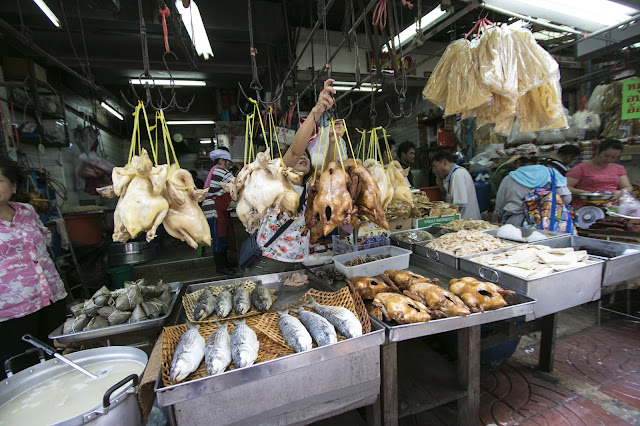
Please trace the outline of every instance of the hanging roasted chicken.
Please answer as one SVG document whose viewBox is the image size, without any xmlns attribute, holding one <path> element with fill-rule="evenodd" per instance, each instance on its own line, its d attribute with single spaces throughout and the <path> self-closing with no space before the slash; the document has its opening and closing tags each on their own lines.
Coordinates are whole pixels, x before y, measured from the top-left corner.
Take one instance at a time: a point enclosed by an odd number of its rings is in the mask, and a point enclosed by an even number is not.
<svg viewBox="0 0 640 426">
<path fill-rule="evenodd" d="M 347 159 L 344 163 L 344 168 L 351 178 L 350 191 L 353 200 L 357 208 L 359 218 L 366 217 L 382 229 L 389 229 L 381 204 L 381 194 L 379 186 L 372 175 L 366 167 L 362 164 L 357 163 L 354 159 Z"/>
<path fill-rule="evenodd" d="M 166 184 L 165 197 L 169 203 L 169 209 L 163 223 L 166 230 L 169 234 L 176 238 L 187 242 L 192 248 L 197 249 L 199 243 L 211 245 L 211 232 L 207 221 L 198 203 L 204 200 L 209 189 L 196 189 L 191 173 L 183 169 L 176 169 L 171 172 L 171 175 Z"/>
<path fill-rule="evenodd" d="M 364 162 L 364 166 L 367 167 L 377 184 L 380 190 L 382 208 L 385 209 L 391 202 L 393 198 L 394 190 L 393 186 L 389 183 L 389 177 L 383 165 L 374 159 L 368 159 Z"/>
<path fill-rule="evenodd" d="M 368 277 L 354 277 L 347 280 L 360 295 L 364 299 L 373 299 L 378 294 L 384 292 L 399 292 L 399 289 L 395 285 L 386 283 L 378 278 Z"/>
<path fill-rule="evenodd" d="M 471 310 L 471 312 L 483 312 L 486 310 L 495 310 L 507 306 L 508 304 L 503 296 L 511 295 L 515 295 L 514 291 L 506 290 L 499 286 L 488 282 L 483 282 L 471 277 L 465 277 L 458 279 L 452 279 L 449 283 L 449 291 L 460 297 Z"/>
<path fill-rule="evenodd" d="M 471 313 L 469 309 L 459 297 L 439 286 L 428 282 L 417 282 L 410 285 L 408 290 L 404 290 L 404 294 L 422 303 L 432 310 L 439 310 L 448 317 L 461 316 L 465 316 Z"/>
<path fill-rule="evenodd" d="M 407 178 L 410 168 L 404 169 L 402 167 L 398 161 L 391 161 L 387 167 L 387 172 L 390 184 L 394 187 L 394 192 L 392 202 L 401 203 L 413 204 L 413 198 L 409 184 L 406 178 Z"/>
<path fill-rule="evenodd" d="M 386 270 L 381 276 L 388 284 L 393 284 L 403 290 L 407 290 L 412 284 L 420 282 L 434 283 L 437 284 L 440 282 L 438 279 L 433 279 L 433 280 L 415 273 L 405 270 Z"/>
<path fill-rule="evenodd" d="M 134 156 L 126 167 L 116 167 L 112 170 L 112 194 L 120 197 L 114 213 L 114 228 L 113 241 L 125 242 L 134 237 L 141 231 L 147 231 L 146 238 L 148 242 L 155 238 L 157 227 L 162 223 L 169 209 L 169 205 L 163 194 L 167 180 L 168 166 L 164 165 L 155 167 L 150 159 L 146 150 L 142 149 L 140 156 Z M 109 196 L 111 192 L 110 187 L 98 188 L 99 193 Z"/>
<path fill-rule="evenodd" d="M 373 307 L 370 312 L 375 317 L 381 320 L 390 321 L 395 321 L 400 324 L 405 324 L 421 322 L 428 322 L 431 318 L 430 311 L 425 305 L 406 296 L 398 293 L 378 293 L 372 302 Z"/>
</svg>

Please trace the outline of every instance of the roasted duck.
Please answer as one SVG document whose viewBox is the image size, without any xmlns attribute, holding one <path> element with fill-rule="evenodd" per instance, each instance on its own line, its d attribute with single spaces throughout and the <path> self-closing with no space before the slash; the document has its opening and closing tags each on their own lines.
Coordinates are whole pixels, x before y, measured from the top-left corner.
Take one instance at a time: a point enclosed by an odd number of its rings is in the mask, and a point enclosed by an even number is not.
<svg viewBox="0 0 640 426">
<path fill-rule="evenodd" d="M 373 159 L 368 159 L 364 162 L 364 166 L 368 168 L 379 187 L 381 196 L 381 203 L 383 210 L 387 207 L 393 198 L 394 190 L 393 186 L 389 183 L 389 177 L 384 168 L 380 163 Z"/>
<path fill-rule="evenodd" d="M 448 317 L 461 316 L 465 316 L 471 313 L 469 309 L 459 297 L 439 286 L 428 282 L 417 282 L 409 286 L 409 289 L 402 292 L 406 295 L 424 304 L 429 308 L 433 310 L 438 310 L 442 312 Z"/>
<path fill-rule="evenodd" d="M 165 197 L 169 203 L 169 209 L 164 219 L 163 224 L 168 233 L 179 240 L 186 241 L 192 248 L 197 249 L 199 243 L 211 245 L 211 232 L 207 221 L 198 203 L 204 200 L 209 189 L 196 189 L 191 173 L 183 169 L 177 169 L 171 173 L 171 177 L 167 180 L 165 193 Z"/>
<path fill-rule="evenodd" d="M 347 280 L 360 295 L 364 299 L 373 299 L 377 294 L 385 292 L 399 292 L 399 289 L 393 284 L 388 284 L 377 278 L 363 277 L 354 277 Z"/>
<path fill-rule="evenodd" d="M 350 177 L 345 172 L 339 164 L 331 162 L 325 171 L 322 172 L 318 184 L 318 189 L 313 201 L 311 217 L 311 222 L 306 224 L 312 228 L 316 226 L 322 231 L 322 235 L 327 235 L 338 226 L 351 224 L 352 217 L 357 211 L 354 205 L 353 200 L 348 188 L 351 183 Z"/>
<path fill-rule="evenodd" d="M 381 191 L 376 181 L 370 172 L 363 164 L 358 164 L 354 159 L 347 159 L 344 163 L 344 167 L 351 179 L 350 191 L 353 200 L 358 210 L 358 215 L 361 217 L 365 216 L 374 223 L 380 227 L 388 230 L 389 226 L 385 218 L 381 203 Z"/>
<path fill-rule="evenodd" d="M 378 293 L 375 297 L 372 303 L 373 307 L 371 314 L 380 319 L 387 321 L 393 320 L 400 324 L 405 324 L 429 321 L 431 318 L 429 310 L 425 305 L 406 296 L 398 293 Z"/>
<path fill-rule="evenodd" d="M 305 223 L 306 229 L 310 234 L 310 243 L 313 244 L 324 236 L 323 230 L 321 224 L 319 220 L 314 220 L 313 209 L 314 202 L 318 191 L 318 182 L 317 180 L 311 185 L 310 185 L 307 191 L 307 206 L 305 210 Z"/>
<path fill-rule="evenodd" d="M 471 310 L 471 312 L 483 312 L 486 310 L 495 310 L 507 306 L 508 304 L 503 296 L 508 295 L 515 295 L 514 291 L 506 290 L 497 285 L 487 282 L 482 282 L 470 277 L 466 277 L 458 279 L 452 279 L 449 283 L 449 290 L 461 298 L 464 302 Z"/>
<path fill-rule="evenodd" d="M 140 156 L 134 156 L 126 167 L 115 167 L 112 172 L 113 192 L 120 198 L 114 213 L 114 228 L 113 241 L 125 242 L 142 231 L 147 231 L 146 240 L 150 241 L 155 238 L 157 228 L 163 221 L 169 209 L 169 204 L 162 194 L 166 185 L 168 165 L 154 167 L 146 150 L 142 149 Z"/>
<path fill-rule="evenodd" d="M 432 280 L 428 278 L 412 272 L 405 270 L 386 270 L 381 276 L 388 284 L 393 284 L 403 290 L 407 290 L 412 284 L 420 282 L 434 283 L 437 284 L 440 282 L 437 278 Z"/>
</svg>

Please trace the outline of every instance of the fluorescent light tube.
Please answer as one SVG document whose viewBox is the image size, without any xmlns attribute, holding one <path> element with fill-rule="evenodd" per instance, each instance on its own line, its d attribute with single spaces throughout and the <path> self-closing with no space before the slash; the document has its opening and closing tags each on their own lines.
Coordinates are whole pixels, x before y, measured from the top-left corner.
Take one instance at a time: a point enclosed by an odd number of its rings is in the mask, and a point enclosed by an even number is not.
<svg viewBox="0 0 640 426">
<path fill-rule="evenodd" d="M 198 55 L 203 56 L 205 60 L 214 56 L 199 10 L 194 0 L 190 0 L 190 5 L 186 8 L 183 7 L 182 0 L 176 0 L 175 5 L 181 16 L 184 25 L 190 37 Z"/>
<path fill-rule="evenodd" d="M 211 120 L 170 120 L 172 121 L 167 121 L 167 125 L 211 125 L 215 124 L 215 121 Z"/>
<path fill-rule="evenodd" d="M 422 17 L 419 24 L 419 31 L 424 32 L 432 26 L 445 15 L 451 14 L 450 12 L 441 10 L 439 6 L 438 6 Z M 396 48 L 407 43 L 409 41 L 416 35 L 416 25 L 414 23 L 402 31 L 399 35 L 395 37 L 395 44 Z M 386 43 L 382 48 L 382 52 L 389 52 Z M 389 40 L 388 45 L 390 46 L 393 44 Z"/>
<path fill-rule="evenodd" d="M 341 81 L 335 81 L 333 84 L 333 86 L 356 86 L 357 83 L 355 82 Z M 361 87 L 370 87 L 376 84 L 374 83 L 363 82 L 362 84 L 361 82 Z"/>
<path fill-rule="evenodd" d="M 129 83 L 136 85 L 143 85 L 150 84 L 148 85 L 167 86 L 172 86 L 172 80 L 166 79 L 149 79 L 131 78 Z M 173 79 L 173 85 L 178 86 L 206 86 L 206 82 L 201 80 L 177 80 Z"/>
<path fill-rule="evenodd" d="M 356 87 L 340 86 L 336 86 L 338 87 L 334 87 L 336 91 L 349 91 L 351 90 L 355 92 L 373 92 L 380 91 L 383 89 L 380 87 L 360 87 L 354 88 Z"/>
<path fill-rule="evenodd" d="M 112 107 L 104 102 L 101 102 L 101 106 L 110 113 L 122 121 L 124 120 L 123 116 Z"/>
<path fill-rule="evenodd" d="M 200 139 L 200 144 L 210 144 L 212 143 L 212 139 L 210 138 L 206 138 L 204 139 Z"/>
<path fill-rule="evenodd" d="M 51 10 L 44 1 L 45 0 L 33 0 L 47 17 L 56 27 L 60 28 L 60 23 L 58 18 L 57 17 Z"/>
</svg>

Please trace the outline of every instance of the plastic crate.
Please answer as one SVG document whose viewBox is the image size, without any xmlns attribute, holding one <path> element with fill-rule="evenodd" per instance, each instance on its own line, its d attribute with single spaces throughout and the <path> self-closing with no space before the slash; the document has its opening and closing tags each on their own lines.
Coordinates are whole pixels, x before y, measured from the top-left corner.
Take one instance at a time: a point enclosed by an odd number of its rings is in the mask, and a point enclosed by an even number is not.
<svg viewBox="0 0 640 426">
<path fill-rule="evenodd" d="M 335 254 L 340 254 L 351 253 L 356 251 L 360 251 L 373 248 L 381 247 L 390 245 L 390 239 L 385 236 L 381 236 L 373 238 L 369 238 L 361 240 L 359 244 L 356 246 L 342 239 L 338 236 L 334 235 L 332 238 L 332 242 L 333 250 Z"/>
</svg>

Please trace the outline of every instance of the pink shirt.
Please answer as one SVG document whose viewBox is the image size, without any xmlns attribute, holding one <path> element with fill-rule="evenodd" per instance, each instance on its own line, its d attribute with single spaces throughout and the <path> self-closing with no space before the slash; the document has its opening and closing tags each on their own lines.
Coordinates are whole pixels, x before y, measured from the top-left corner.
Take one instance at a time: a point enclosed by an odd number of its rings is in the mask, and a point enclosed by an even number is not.
<svg viewBox="0 0 640 426">
<path fill-rule="evenodd" d="M 51 233 L 42 223 L 31 205 L 11 202 L 8 204 L 16 211 L 12 222 L 5 221 L 0 219 L 0 322 L 15 318 L 23 317 L 66 297 L 64 285 L 46 249 L 46 245 L 51 239 Z"/>
<path fill-rule="evenodd" d="M 614 191 L 618 189 L 619 177 L 626 175 L 626 171 L 623 166 L 613 163 L 604 169 L 596 168 L 588 162 L 583 162 L 567 172 L 566 178 L 573 178 L 578 180 L 575 188 L 593 192 L 599 192 Z M 574 197 L 572 201 L 573 206 L 578 209 L 586 205 L 580 198 Z"/>
</svg>

